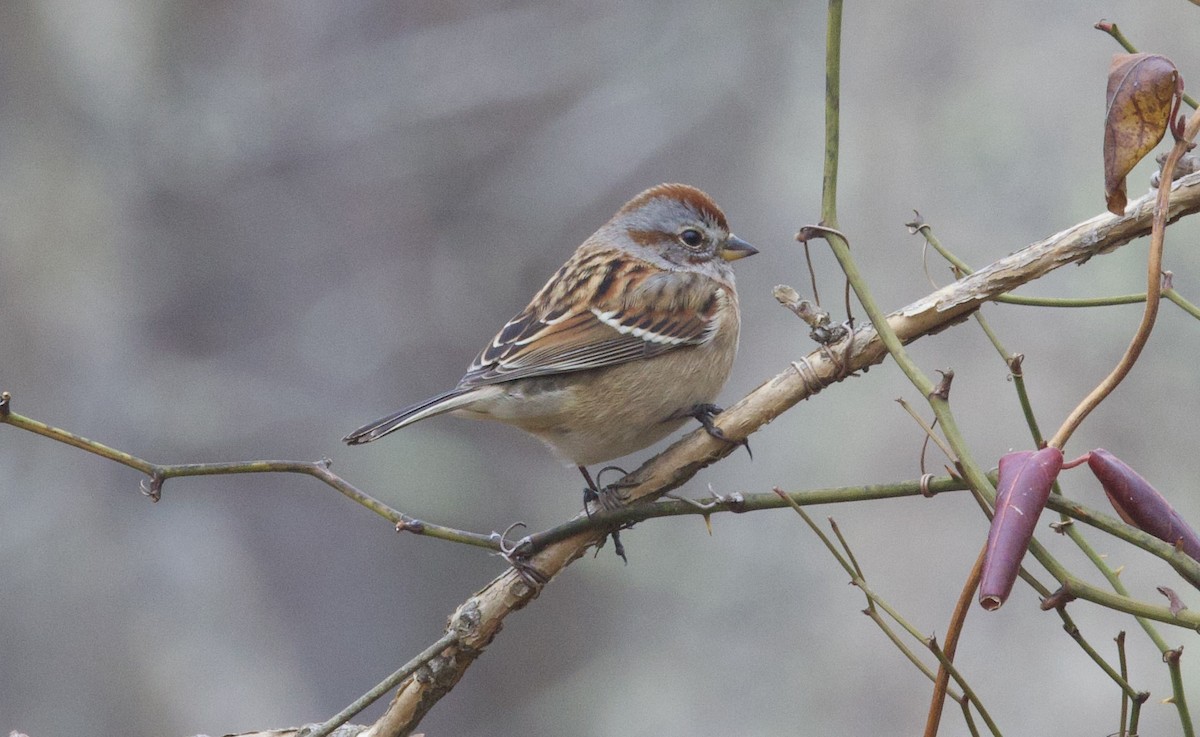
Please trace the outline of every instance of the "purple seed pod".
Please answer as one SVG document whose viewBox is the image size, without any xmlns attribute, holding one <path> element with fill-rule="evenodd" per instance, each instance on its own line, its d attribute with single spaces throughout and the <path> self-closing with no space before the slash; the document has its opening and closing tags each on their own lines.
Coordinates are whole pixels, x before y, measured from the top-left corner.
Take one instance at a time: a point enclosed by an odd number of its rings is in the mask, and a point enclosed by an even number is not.
<svg viewBox="0 0 1200 737">
<path fill-rule="evenodd" d="M 1006 454 L 999 460 L 999 479 L 995 512 L 989 533 L 979 588 L 979 603 L 987 610 L 997 610 L 1010 594 L 1020 568 L 1020 564 L 1063 462 L 1062 452 L 1053 446 L 1036 451 L 1017 451 Z"/>
<path fill-rule="evenodd" d="M 1120 517 L 1129 524 L 1140 529 L 1169 544 L 1176 546 L 1193 559 L 1200 560 L 1200 537 L 1171 506 L 1165 498 L 1128 465 L 1106 450 L 1096 449 L 1088 453 L 1088 465 L 1099 480 L 1110 502 Z"/>
</svg>

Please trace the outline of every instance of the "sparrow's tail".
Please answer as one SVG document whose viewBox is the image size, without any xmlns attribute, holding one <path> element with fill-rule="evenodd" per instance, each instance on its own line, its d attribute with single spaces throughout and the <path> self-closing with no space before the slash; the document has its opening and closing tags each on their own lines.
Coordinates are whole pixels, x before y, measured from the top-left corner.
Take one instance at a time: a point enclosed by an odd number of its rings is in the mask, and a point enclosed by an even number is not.
<svg viewBox="0 0 1200 737">
<path fill-rule="evenodd" d="M 375 440 L 401 428 L 426 418 L 451 411 L 471 402 L 473 398 L 469 395 L 470 388 L 456 387 L 366 425 L 348 434 L 343 441 L 351 445 L 363 444 Z"/>
</svg>

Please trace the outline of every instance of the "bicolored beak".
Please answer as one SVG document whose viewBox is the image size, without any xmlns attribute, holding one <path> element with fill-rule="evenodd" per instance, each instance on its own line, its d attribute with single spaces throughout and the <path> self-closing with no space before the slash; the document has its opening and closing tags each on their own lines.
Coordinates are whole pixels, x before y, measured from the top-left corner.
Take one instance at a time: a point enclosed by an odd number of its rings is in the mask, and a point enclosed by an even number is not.
<svg viewBox="0 0 1200 737">
<path fill-rule="evenodd" d="M 758 250 L 745 241 L 735 235 L 731 234 L 726 240 L 718 255 L 723 259 L 727 261 L 734 261 L 739 259 L 757 254 Z"/>
</svg>

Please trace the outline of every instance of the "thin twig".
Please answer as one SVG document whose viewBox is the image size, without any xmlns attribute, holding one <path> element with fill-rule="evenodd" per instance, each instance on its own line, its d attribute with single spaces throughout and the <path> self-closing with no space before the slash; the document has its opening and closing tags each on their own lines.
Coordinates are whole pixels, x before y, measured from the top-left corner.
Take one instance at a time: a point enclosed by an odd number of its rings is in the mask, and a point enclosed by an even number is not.
<svg viewBox="0 0 1200 737">
<path fill-rule="evenodd" d="M 1121 690 L 1123 702 L 1127 699 L 1142 697 L 1128 682 L 1127 678 L 1123 673 L 1116 670 L 1107 662 L 1083 636 L 1078 627 L 1064 607 L 1057 607 L 1058 612 L 1063 621 L 1063 629 L 1079 646 Z"/>
<path fill-rule="evenodd" d="M 310 731 L 301 730 L 296 737 L 325 737 L 369 706 L 400 683 L 439 655 L 458 640 L 460 634 L 454 630 L 446 633 L 437 641 L 353 702 L 339 713 Z"/>
<path fill-rule="evenodd" d="M 1151 197 L 1145 196 L 1131 203 L 1121 218 L 1105 212 L 1015 252 L 976 272 L 886 316 L 891 330 L 905 343 L 942 330 L 961 320 L 982 303 L 1064 265 L 1081 262 L 1124 245 L 1150 231 Z M 881 363 L 888 354 L 883 341 L 872 327 L 862 327 L 853 336 L 845 352 L 836 362 L 819 348 L 803 359 L 808 369 L 803 376 L 789 365 L 720 415 L 719 424 L 727 436 L 739 441 L 802 401 L 821 390 L 849 371 L 860 370 Z M 633 498 L 650 498 L 679 487 L 702 468 L 727 456 L 735 447 L 698 430 L 686 435 L 633 473 L 628 491 Z M 446 679 L 458 680 L 492 639 L 507 616 L 529 602 L 535 594 L 516 572 L 506 571 L 473 596 L 480 619 L 480 635 L 466 643 L 471 655 L 447 665 Z M 530 563 L 550 578 L 600 540 L 600 533 L 582 532 L 544 550 Z M 411 730 L 443 694 L 430 685 L 409 680 L 388 711 L 410 715 L 406 724 Z M 1170 220 L 1200 211 L 1200 173 L 1178 179 L 1170 194 Z M 0 402 L 0 420 L 4 420 L 4 404 Z"/>
<path fill-rule="evenodd" d="M 1183 737 L 1195 737 L 1194 726 L 1192 722 L 1187 704 L 1180 664 L 1183 648 L 1181 646 L 1164 653 L 1164 659 L 1169 669 L 1172 686 L 1172 695 L 1171 700 L 1176 707 L 1181 723 Z"/>
<path fill-rule="evenodd" d="M 877 624 L 884 625 L 874 608 L 875 603 L 916 639 L 926 645 L 943 664 L 947 662 L 945 652 L 937 646 L 936 639 L 924 635 L 904 618 L 889 604 L 870 588 L 845 538 L 836 524 L 830 519 L 831 525 L 837 538 L 845 551 L 845 556 L 837 550 L 833 543 L 801 506 L 795 503 L 780 489 L 776 488 L 775 493 L 788 503 L 818 537 L 837 562 L 851 578 L 851 582 L 867 597 L 869 606 L 867 613 Z M 950 666 L 952 674 L 963 692 L 962 698 L 970 698 L 995 734 L 999 734 L 987 713 L 962 676 Z M 932 677 L 932 673 L 909 648 L 901 646 L 901 651 L 926 675 Z M 893 636 L 889 629 L 885 628 L 893 642 L 900 644 L 899 639 Z"/>
<path fill-rule="evenodd" d="M 1122 690 L 1118 737 L 1124 737 L 1128 734 L 1127 723 L 1129 704 L 1131 697 L 1126 691 Z M 1126 655 L 1124 647 L 1125 637 L 1125 633 L 1122 629 L 1115 638 L 1118 650 L 1120 673 L 1121 679 L 1127 681 L 1128 677 L 1128 671 Z"/>
<path fill-rule="evenodd" d="M 967 681 L 939 645 L 935 638 L 929 638 L 926 645 L 939 661 L 941 667 L 946 669 L 949 673 L 951 678 L 959 685 L 963 692 L 964 698 L 970 701 L 975 707 L 983 720 L 993 735 L 1000 736 L 1001 732 Z"/>
<path fill-rule="evenodd" d="M 1119 594 L 1113 593 L 1087 583 L 1070 575 L 1061 577 L 1061 587 L 1053 596 L 1086 600 L 1107 608 L 1158 621 L 1194 631 L 1200 631 L 1200 614 L 1187 610 L 1172 612 L 1168 607 L 1153 605 Z M 1044 602 L 1042 607 L 1047 608 L 1048 602 Z"/>
<path fill-rule="evenodd" d="M 922 429 L 926 437 L 936 444 L 946 456 L 949 462 L 952 464 L 956 463 L 956 458 L 950 447 L 933 430 L 932 426 L 923 419 L 907 401 L 902 398 L 897 398 L 895 401 L 905 410 Z"/>
<path fill-rule="evenodd" d="M 952 662 L 955 656 L 958 642 L 968 610 L 978 587 L 987 546 L 981 549 L 969 573 L 953 611 L 947 631 L 944 649 L 947 660 Z M 939 728 L 949 681 L 949 672 L 946 667 L 940 666 L 938 672 L 927 718 L 925 737 L 936 737 Z"/>
<path fill-rule="evenodd" d="M 1147 297 L 1141 321 L 1135 334 L 1125 353 L 1111 372 L 1070 414 L 1047 444 L 1062 449 L 1082 420 L 1093 410 L 1118 386 L 1135 364 L 1150 335 L 1156 319 L 1161 295 L 1162 254 L 1168 217 L 1168 202 L 1172 186 L 1172 175 L 1179 159 L 1187 150 L 1190 141 L 1194 140 L 1200 128 L 1200 110 L 1189 119 L 1182 138 L 1172 148 L 1162 168 L 1161 184 L 1156 195 L 1150 247 L 1147 262 Z"/>
<path fill-rule="evenodd" d="M 317 478 L 340 493 L 395 525 L 397 530 L 499 551 L 500 545 L 494 536 L 460 530 L 415 519 L 370 496 L 330 470 L 330 461 L 257 460 L 238 462 L 175 464 L 156 464 L 73 433 L 11 411 L 11 395 L 5 391 L 3 399 L 4 412 L 0 414 L 0 423 L 10 425 L 86 451 L 137 470 L 148 476 L 148 481 L 142 484 L 142 491 L 155 502 L 161 497 L 163 484 L 167 479 L 198 476 L 273 473 L 297 473 Z"/>
<path fill-rule="evenodd" d="M 1146 298 L 1145 293 L 1085 298 L 1055 298 L 1022 296 L 1006 293 L 992 298 L 994 302 L 1026 306 L 1062 308 L 1083 308 L 1124 305 L 1144 302 Z M 949 263 L 957 274 L 970 275 L 975 272 L 968 264 L 943 245 L 934 234 L 930 225 L 919 218 L 918 212 L 917 219 L 906 224 L 912 234 L 921 233 L 927 246 L 931 247 Z"/>
<path fill-rule="evenodd" d="M 1196 319 L 1200 319 L 1200 307 L 1187 300 L 1174 289 L 1164 289 L 1161 295 L 1183 309 Z"/>
<path fill-rule="evenodd" d="M 1095 28 L 1106 33 L 1116 40 L 1128 53 L 1133 54 L 1139 53 L 1137 49 L 1121 31 L 1116 23 L 1103 20 L 1095 24 Z M 1197 101 L 1187 94 L 1183 94 L 1182 98 L 1193 110 L 1197 109 Z"/>
</svg>

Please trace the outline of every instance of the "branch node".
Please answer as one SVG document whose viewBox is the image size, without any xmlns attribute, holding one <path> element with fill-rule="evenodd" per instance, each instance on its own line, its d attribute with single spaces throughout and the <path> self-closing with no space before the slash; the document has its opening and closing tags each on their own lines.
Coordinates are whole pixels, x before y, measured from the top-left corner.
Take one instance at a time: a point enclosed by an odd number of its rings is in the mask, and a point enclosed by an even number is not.
<svg viewBox="0 0 1200 737">
<path fill-rule="evenodd" d="M 1049 523 L 1050 528 L 1055 532 L 1061 535 L 1067 534 L 1068 528 L 1074 524 L 1074 520 L 1069 519 Z"/>
<path fill-rule="evenodd" d="M 155 469 L 148 480 L 144 479 L 139 482 L 139 488 L 142 494 L 148 497 L 153 502 L 157 502 L 161 499 L 162 489 L 165 479 L 160 469 Z"/>
<path fill-rule="evenodd" d="M 11 411 L 11 394 L 5 390 L 4 392 L 0 392 L 0 421 L 8 417 Z"/>
<path fill-rule="evenodd" d="M 403 515 L 400 520 L 395 523 L 395 530 L 398 532 L 411 532 L 417 534 L 423 534 L 426 525 L 423 521 Z"/>
<path fill-rule="evenodd" d="M 1025 357 L 1023 354 L 1018 353 L 1013 355 L 1010 359 L 1008 364 L 1012 378 L 1023 378 L 1023 361 Z"/>
<path fill-rule="evenodd" d="M 929 224 L 925 222 L 918 210 L 913 209 L 914 219 L 904 224 L 912 236 L 922 231 L 930 228 Z"/>
<path fill-rule="evenodd" d="M 813 224 L 802 226 L 794 239 L 801 243 L 806 243 L 810 240 L 817 237 L 827 238 L 830 235 L 835 235 L 839 237 L 849 246 L 849 239 L 844 233 L 837 229 L 826 226 L 823 224 Z"/>
</svg>

